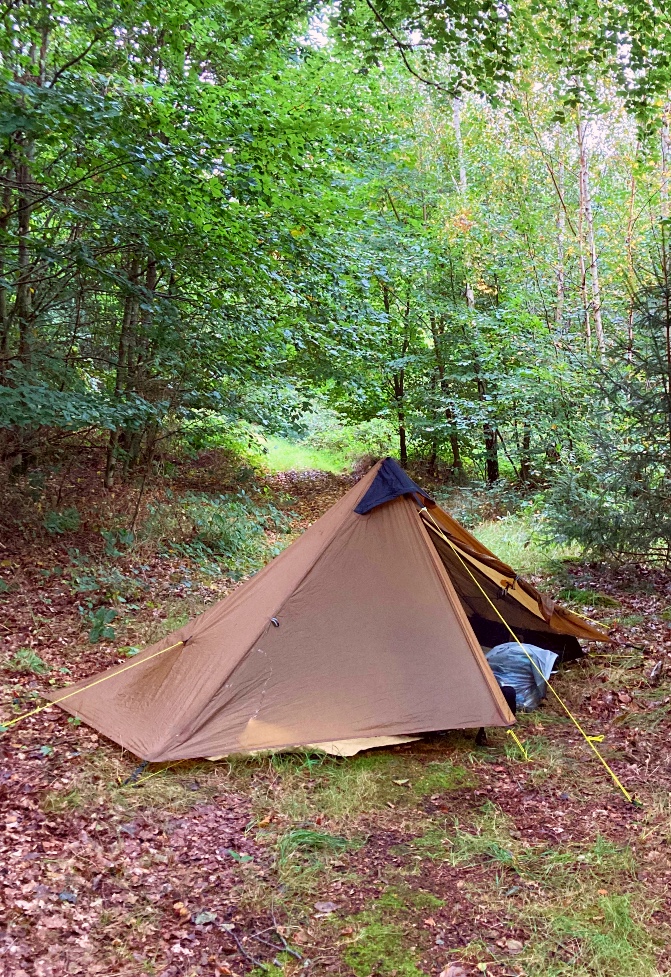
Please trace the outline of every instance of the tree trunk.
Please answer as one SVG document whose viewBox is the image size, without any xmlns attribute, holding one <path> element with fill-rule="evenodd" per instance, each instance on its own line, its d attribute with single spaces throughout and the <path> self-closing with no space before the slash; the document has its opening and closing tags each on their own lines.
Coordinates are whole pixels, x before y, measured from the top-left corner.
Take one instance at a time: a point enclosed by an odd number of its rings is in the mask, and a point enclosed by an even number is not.
<svg viewBox="0 0 671 977">
<path fill-rule="evenodd" d="M 433 343 L 434 356 L 438 375 L 440 390 L 443 398 L 445 419 L 450 427 L 449 438 L 452 457 L 452 467 L 455 472 L 460 472 L 463 467 L 457 430 L 456 430 L 454 413 L 449 404 L 445 403 L 449 396 L 449 381 L 446 373 L 442 345 L 444 334 L 444 323 L 431 313 L 430 321 Z"/>
<path fill-rule="evenodd" d="M 459 174 L 458 190 L 465 198 L 467 191 L 467 178 L 461 126 L 461 115 L 462 101 L 458 97 L 453 100 L 453 128 L 457 149 L 457 158 Z"/>
<path fill-rule="evenodd" d="M 671 287 L 668 246 L 668 228 L 666 222 L 669 217 L 669 193 L 668 184 L 671 153 L 669 139 L 669 117 L 671 113 L 671 105 L 667 104 L 664 109 L 661 139 L 661 232 L 661 258 L 662 284 L 664 295 L 664 304 L 667 376 L 666 380 L 667 392 L 667 418 L 669 437 L 669 446 L 671 452 Z"/>
<path fill-rule="evenodd" d="M 19 333 L 18 356 L 25 369 L 30 369 L 32 363 L 33 341 L 33 327 L 30 251 L 31 206 L 30 173 L 28 161 L 29 148 L 25 145 L 21 148 L 25 156 L 16 168 L 17 187 L 18 233 L 18 274 L 16 287 L 15 312 Z"/>
<path fill-rule="evenodd" d="M 399 424 L 398 430 L 399 436 L 400 466 L 407 469 L 408 456 L 407 455 L 407 444 L 404 412 L 400 410 L 398 414 Z"/>
<path fill-rule="evenodd" d="M 566 215 L 563 203 L 564 189 L 564 164 L 563 159 L 559 157 L 557 174 L 559 201 L 556 220 L 557 230 L 557 267 L 556 280 L 557 288 L 556 292 L 555 323 L 558 329 L 562 329 L 563 323 L 565 292 L 565 245 Z"/>
<path fill-rule="evenodd" d="M 114 395 L 115 402 L 119 401 L 126 387 L 127 382 L 129 342 L 133 323 L 133 319 L 137 305 L 137 298 L 135 292 L 129 289 L 124 299 L 124 309 L 119 337 Z M 108 490 L 113 486 L 117 460 L 120 432 L 120 428 L 114 428 L 110 432 L 107 454 L 105 477 L 105 486 Z M 139 272 L 139 262 L 135 255 L 132 260 L 129 275 L 129 283 L 136 286 Z"/>
<path fill-rule="evenodd" d="M 127 391 L 132 391 L 146 398 L 147 361 L 150 342 L 150 330 L 153 318 L 153 309 L 149 306 L 153 304 L 157 281 L 157 264 L 154 256 L 150 255 L 148 259 L 144 284 L 146 292 L 142 312 L 139 318 L 139 331 L 136 327 L 138 323 L 138 305 L 136 304 L 129 334 L 128 351 Z M 147 427 L 142 429 L 126 431 L 124 437 L 126 452 L 124 467 L 124 478 L 140 461 L 142 442 L 147 434 Z"/>
<path fill-rule="evenodd" d="M 393 378 L 394 394 L 396 404 L 399 444 L 399 457 L 400 463 L 403 468 L 407 468 L 407 439 L 405 422 L 404 399 L 404 369 L 402 366 L 395 374 Z"/>
<path fill-rule="evenodd" d="M 588 155 L 585 138 L 586 134 L 586 125 L 579 117 L 577 127 L 579 151 L 579 163 L 580 193 L 590 261 L 590 272 L 592 299 L 592 309 L 597 345 L 600 353 L 605 354 L 605 341 L 601 310 L 601 297 L 595 237 L 588 163 Z"/>
<path fill-rule="evenodd" d="M 531 480 L 531 457 L 530 453 L 531 443 L 531 424 L 526 419 L 523 423 L 523 432 L 520 459 L 520 479 L 522 483 L 528 484 Z"/>
<path fill-rule="evenodd" d="M 9 306 L 7 296 L 7 287 L 3 284 L 5 271 L 4 249 L 0 247 L 0 379 L 4 382 L 8 366 L 10 343 L 10 329 Z M 12 192 L 9 183 L 9 172 L 7 178 L 8 182 L 3 189 L 2 202 L 2 209 L 0 213 L 0 239 L 4 240 L 9 226 L 10 215 L 12 200 Z"/>
<path fill-rule="evenodd" d="M 498 452 L 498 447 L 497 430 L 490 420 L 485 420 L 483 424 L 486 470 L 486 479 L 489 484 L 496 482 L 500 476 Z M 484 380 L 479 375 L 477 381 L 477 385 L 479 400 L 484 404 L 486 397 L 486 385 Z"/>
</svg>

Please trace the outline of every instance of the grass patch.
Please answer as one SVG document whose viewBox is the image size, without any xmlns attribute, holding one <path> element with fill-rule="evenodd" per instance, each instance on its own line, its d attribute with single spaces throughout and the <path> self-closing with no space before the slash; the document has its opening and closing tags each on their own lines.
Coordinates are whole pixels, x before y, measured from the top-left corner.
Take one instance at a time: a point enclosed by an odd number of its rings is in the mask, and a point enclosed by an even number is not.
<svg viewBox="0 0 671 977">
<path fill-rule="evenodd" d="M 301 443 L 288 441 L 277 437 L 268 437 L 266 443 L 267 452 L 264 456 L 264 466 L 271 472 L 318 470 L 338 474 L 347 470 L 351 465 L 351 459 L 348 451 L 337 451 L 311 447 Z"/>
<path fill-rule="evenodd" d="M 649 932 L 634 916 L 630 897 L 626 895 L 610 895 L 584 906 L 581 910 L 549 915 L 550 937 L 554 937 L 576 968 L 573 973 L 591 975 L 595 977 L 655 977 L 659 972 L 656 965 L 656 958 L 660 948 Z M 549 973 L 539 967 L 535 973 Z"/>
<path fill-rule="evenodd" d="M 318 815 L 329 817 L 336 825 L 345 824 L 362 813 L 382 808 L 387 802 L 396 800 L 404 793 L 404 789 L 393 783 L 394 778 L 408 777 L 403 764 L 390 754 L 372 754 L 343 761 L 329 757 L 316 757 L 311 761 L 301 756 L 271 759 L 271 765 L 282 777 L 282 789 L 278 803 L 274 792 L 269 799 L 281 813 L 296 823 L 313 820 Z"/>
<path fill-rule="evenodd" d="M 112 751 L 100 749 L 85 759 L 77 771 L 75 784 L 66 788 L 44 792 L 41 808 L 50 813 L 65 813 L 75 810 L 85 810 L 115 804 L 131 813 L 137 811 L 161 811 L 182 812 L 218 794 L 235 779 L 248 784 L 251 771 L 245 771 L 244 764 L 216 764 L 206 761 L 185 761 L 174 766 L 151 766 L 140 773 L 134 783 L 124 783 L 136 769 L 136 765 Z"/>
<path fill-rule="evenodd" d="M 310 828 L 292 828 L 279 838 L 277 845 L 276 867 L 280 890 L 285 901 L 297 896 L 307 898 L 311 895 L 317 895 L 324 886 L 331 875 L 331 863 L 337 861 L 337 857 L 349 848 L 360 847 L 358 841 Z M 343 866 L 339 861 L 336 867 Z"/>
<path fill-rule="evenodd" d="M 350 846 L 350 842 L 344 837 L 310 829 L 300 828 L 288 831 L 280 840 L 278 846 L 278 856 L 280 860 L 286 860 L 297 852 L 317 852 L 322 851 L 333 852 L 342 851 Z"/>
<path fill-rule="evenodd" d="M 413 785 L 414 792 L 421 796 L 436 794 L 451 790 L 474 786 L 478 783 L 477 778 L 473 772 L 460 765 L 454 765 L 448 762 L 433 762 L 427 766 L 426 771 Z"/>
<path fill-rule="evenodd" d="M 577 546 L 547 542 L 539 530 L 539 522 L 542 518 L 537 514 L 511 515 L 498 519 L 484 521 L 475 528 L 474 533 L 478 539 L 501 559 L 520 573 L 531 574 L 556 569 L 558 564 L 568 560 L 578 558 L 580 552 Z"/>
<path fill-rule="evenodd" d="M 559 599 L 584 607 L 605 607 L 616 608 L 620 606 L 620 602 L 609 596 L 593 590 L 587 589 L 565 588 L 559 592 Z"/>
</svg>

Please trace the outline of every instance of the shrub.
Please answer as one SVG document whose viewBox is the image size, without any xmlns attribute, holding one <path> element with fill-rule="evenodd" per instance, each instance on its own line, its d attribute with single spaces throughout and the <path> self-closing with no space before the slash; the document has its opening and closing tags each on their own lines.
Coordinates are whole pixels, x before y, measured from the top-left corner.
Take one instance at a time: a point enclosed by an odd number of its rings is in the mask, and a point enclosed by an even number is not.
<svg viewBox="0 0 671 977">
<path fill-rule="evenodd" d="M 345 454 L 351 464 L 360 454 L 387 455 L 393 452 L 396 443 L 393 431 L 387 421 L 377 418 L 354 425 L 344 425 L 333 411 L 323 411 L 314 417 L 309 433 L 304 442 L 307 446 L 320 450 Z"/>
<path fill-rule="evenodd" d="M 156 536 L 167 550 L 179 553 L 210 569 L 223 560 L 229 573 L 236 578 L 257 569 L 280 551 L 281 546 L 270 543 L 266 536 L 266 530 L 281 534 L 289 531 L 290 526 L 289 517 L 271 504 L 253 500 L 243 493 L 211 497 L 203 494 L 189 493 L 174 507 L 155 507 L 150 510 L 150 516 L 142 530 L 143 537 Z"/>
<path fill-rule="evenodd" d="M 117 618 L 117 611 L 112 608 L 101 606 L 97 608 L 88 610 L 81 608 L 83 616 L 90 626 L 89 635 L 89 642 L 93 644 L 105 639 L 113 640 L 116 634 L 115 628 L 111 626 L 111 622 Z"/>
<path fill-rule="evenodd" d="M 48 511 L 44 518 L 43 524 L 46 530 L 52 534 L 62 534 L 75 531 L 80 527 L 80 515 L 77 509 L 73 507 L 65 509 L 60 512 L 54 510 Z"/>
<path fill-rule="evenodd" d="M 35 652 L 29 648 L 19 648 L 14 655 L 5 662 L 4 667 L 6 670 L 19 673 L 31 673 L 39 676 L 47 674 L 50 670 L 50 666 Z"/>
</svg>

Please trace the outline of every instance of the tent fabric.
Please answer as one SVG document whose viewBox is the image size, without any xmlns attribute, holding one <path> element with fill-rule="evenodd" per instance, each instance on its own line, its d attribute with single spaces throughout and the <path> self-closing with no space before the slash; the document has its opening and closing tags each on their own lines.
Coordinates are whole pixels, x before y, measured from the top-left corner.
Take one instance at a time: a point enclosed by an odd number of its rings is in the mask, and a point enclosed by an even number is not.
<svg viewBox="0 0 671 977">
<path fill-rule="evenodd" d="M 423 516 L 434 539 L 434 544 L 439 545 L 440 533 L 450 542 L 444 542 L 442 553 L 452 552 L 454 565 L 461 562 L 454 553 L 454 547 L 469 566 L 476 571 L 476 577 L 488 576 L 499 590 L 505 590 L 511 600 L 526 607 L 541 621 L 545 622 L 554 633 L 573 636 L 584 640 L 599 641 L 609 640 L 607 635 L 584 618 L 557 604 L 541 593 L 528 581 L 520 577 L 513 569 L 498 558 L 462 526 L 437 505 Z"/>
<path fill-rule="evenodd" d="M 366 493 L 354 510 L 357 514 L 364 515 L 381 505 L 401 496 L 414 496 L 423 505 L 435 506 L 435 502 L 414 482 L 394 459 L 386 458 L 380 465 L 377 472 Z"/>
<path fill-rule="evenodd" d="M 485 573 L 486 567 L 468 563 L 464 564 L 451 546 L 442 539 L 432 535 L 433 543 L 447 571 L 464 608 L 472 628 L 480 644 L 486 648 L 511 640 L 510 632 L 501 618 L 513 629 L 520 640 L 545 647 L 559 653 L 561 661 L 570 661 L 582 656 L 583 652 L 575 636 L 556 630 L 524 601 L 518 600 L 519 588 L 510 589 L 502 586 L 503 578 L 498 583 Z"/>
<path fill-rule="evenodd" d="M 287 549 L 225 599 L 128 662 L 70 687 L 60 706 L 146 761 L 165 761 L 381 736 L 409 735 L 432 730 L 507 725 L 514 721 L 470 622 L 485 608 L 472 608 L 457 569 L 440 551 L 426 523 L 415 493 L 401 493 L 359 515 L 357 511 L 386 463 L 380 462 Z M 512 599 L 504 612 L 525 613 L 535 626 L 550 628 L 545 621 Z"/>
</svg>

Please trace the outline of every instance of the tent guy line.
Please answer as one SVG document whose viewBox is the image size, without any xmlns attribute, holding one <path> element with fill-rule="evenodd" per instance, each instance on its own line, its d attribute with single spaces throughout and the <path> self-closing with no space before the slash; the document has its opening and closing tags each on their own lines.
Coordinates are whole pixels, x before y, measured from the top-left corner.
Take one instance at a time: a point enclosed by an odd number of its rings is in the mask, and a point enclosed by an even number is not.
<svg viewBox="0 0 671 977">
<path fill-rule="evenodd" d="M 185 645 L 189 639 L 187 638 L 152 654 L 137 661 L 129 663 L 114 672 L 105 674 L 82 688 L 77 688 L 63 696 L 52 700 L 37 708 L 25 713 L 11 721 L 0 723 L 0 732 L 4 732 L 13 726 L 28 718 L 36 715 L 49 708 L 53 705 L 59 704 L 78 692 L 86 691 L 114 676 L 122 673 L 176 648 L 180 645 Z"/>
<path fill-rule="evenodd" d="M 471 577 L 482 594 L 491 606 L 514 640 L 521 648 L 535 670 L 539 672 L 550 691 L 611 777 L 613 781 L 630 803 L 636 803 L 634 797 L 625 787 L 595 745 L 595 741 L 603 740 L 602 736 L 595 737 L 587 734 L 564 700 L 554 688 L 549 680 L 543 674 L 534 660 L 528 653 L 524 645 L 510 626 L 472 572 L 452 542 L 442 531 L 431 515 L 431 514 L 425 505 L 420 511 L 420 515 L 426 513 L 427 518 L 431 519 L 433 529 L 447 542 Z"/>
</svg>

